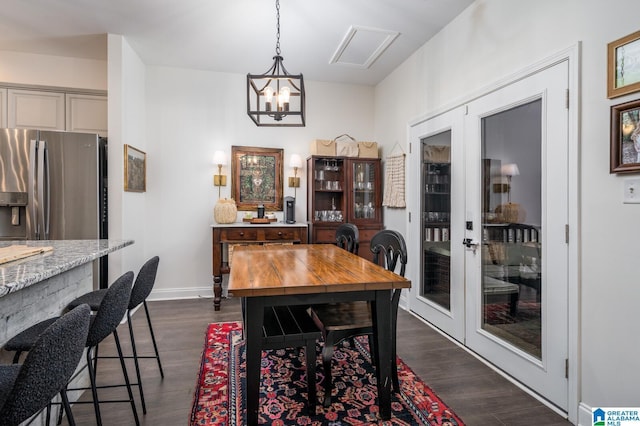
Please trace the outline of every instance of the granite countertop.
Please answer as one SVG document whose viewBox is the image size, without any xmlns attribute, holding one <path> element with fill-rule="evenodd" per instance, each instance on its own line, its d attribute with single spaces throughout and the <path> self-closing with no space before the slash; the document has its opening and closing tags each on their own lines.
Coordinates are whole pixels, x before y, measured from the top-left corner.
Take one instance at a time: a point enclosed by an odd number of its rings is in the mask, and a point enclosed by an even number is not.
<svg viewBox="0 0 640 426">
<path fill-rule="evenodd" d="M 36 241 L 28 240 L 19 240 L 17 241 L 0 241 L 0 247 L 15 245 L 24 245 L 36 247 L 40 246 L 53 247 L 53 251 L 32 256 L 0 265 L 0 297 L 20 290 L 24 288 L 94 260 L 102 256 L 133 244 L 134 240 L 40 240 Z"/>
</svg>

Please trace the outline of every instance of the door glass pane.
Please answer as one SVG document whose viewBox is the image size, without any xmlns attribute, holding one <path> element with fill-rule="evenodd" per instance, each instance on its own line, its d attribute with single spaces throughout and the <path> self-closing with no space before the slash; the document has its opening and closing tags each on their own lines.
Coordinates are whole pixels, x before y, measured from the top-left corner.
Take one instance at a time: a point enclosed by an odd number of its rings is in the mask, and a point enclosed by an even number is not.
<svg viewBox="0 0 640 426">
<path fill-rule="evenodd" d="M 541 100 L 536 100 L 482 119 L 482 215 L 483 219 L 482 264 L 482 326 L 485 330 L 536 357 L 541 359 L 542 244 L 541 173 Z"/>
<path fill-rule="evenodd" d="M 450 187 L 451 177 L 450 151 L 451 143 L 451 130 L 422 139 L 422 180 L 421 184 L 422 192 L 422 248 L 423 258 L 422 273 L 423 281 L 420 291 L 420 295 L 441 306 L 447 310 L 451 309 L 450 278 L 450 223 L 451 201 Z"/>
</svg>

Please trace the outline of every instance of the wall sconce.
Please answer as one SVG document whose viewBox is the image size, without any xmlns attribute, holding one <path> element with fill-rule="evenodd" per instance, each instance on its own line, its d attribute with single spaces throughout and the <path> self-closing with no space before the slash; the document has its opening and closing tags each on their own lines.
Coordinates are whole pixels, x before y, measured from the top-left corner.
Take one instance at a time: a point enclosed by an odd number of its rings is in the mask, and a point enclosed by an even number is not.
<svg viewBox="0 0 640 426">
<path fill-rule="evenodd" d="M 294 188 L 294 198 L 296 198 L 296 188 L 300 187 L 300 178 L 296 176 L 298 169 L 302 167 L 302 160 L 299 154 L 292 154 L 290 160 L 290 165 L 294 170 L 294 176 L 288 178 L 288 186 Z"/>
<path fill-rule="evenodd" d="M 227 175 L 222 175 L 221 169 L 222 171 L 222 166 L 226 166 L 226 154 L 222 151 L 215 151 L 213 161 L 218 167 L 218 174 L 214 176 L 214 186 L 217 186 L 219 190 L 219 199 L 220 195 L 221 186 L 226 186 Z"/>
</svg>

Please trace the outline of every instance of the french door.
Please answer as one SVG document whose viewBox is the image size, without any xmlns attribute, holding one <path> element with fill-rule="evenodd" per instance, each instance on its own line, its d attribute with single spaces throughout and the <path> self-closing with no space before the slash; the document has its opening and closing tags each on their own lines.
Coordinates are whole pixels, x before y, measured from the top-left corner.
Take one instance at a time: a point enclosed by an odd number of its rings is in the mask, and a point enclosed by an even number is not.
<svg viewBox="0 0 640 426">
<path fill-rule="evenodd" d="M 568 82 L 568 63 L 564 61 L 487 94 L 465 105 L 412 127 L 410 134 L 412 145 L 418 144 L 421 150 L 413 150 L 412 169 L 421 176 L 420 199 L 420 225 L 413 221 L 411 234 L 416 235 L 419 225 L 421 238 L 413 247 L 420 252 L 420 281 L 410 292 L 410 309 L 562 409 L 568 410 L 568 382 L 566 375 L 568 352 L 568 245 L 566 239 L 566 227 L 568 223 L 568 111 L 566 105 Z"/>
<path fill-rule="evenodd" d="M 464 108 L 460 107 L 433 118 L 412 129 L 412 143 L 417 144 L 418 149 L 413 150 L 418 158 L 413 160 L 412 164 L 417 164 L 414 181 L 420 181 L 419 190 L 421 196 L 413 198 L 414 202 L 419 199 L 421 204 L 413 207 L 413 211 L 420 210 L 419 225 L 419 244 L 411 251 L 420 255 L 415 257 L 421 266 L 420 271 L 416 271 L 421 279 L 420 285 L 414 285 L 411 290 L 411 309 L 457 340 L 463 342 L 465 329 L 464 248 L 460 243 L 464 237 L 464 193 L 465 177 L 463 141 L 464 119 Z"/>
</svg>

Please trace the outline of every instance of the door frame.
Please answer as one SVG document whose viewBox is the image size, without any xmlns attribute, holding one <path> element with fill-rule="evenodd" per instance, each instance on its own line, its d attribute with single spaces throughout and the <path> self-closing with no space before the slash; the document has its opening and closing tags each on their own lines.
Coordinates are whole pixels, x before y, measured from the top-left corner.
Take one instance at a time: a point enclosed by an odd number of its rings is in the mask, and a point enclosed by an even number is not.
<svg viewBox="0 0 640 426">
<path fill-rule="evenodd" d="M 523 69 L 458 99 L 409 122 L 407 126 L 407 144 L 409 151 L 407 166 L 407 177 L 413 181 L 419 177 L 420 169 L 419 146 L 412 147 L 411 128 L 451 110 L 460 107 L 477 99 L 561 62 L 568 61 L 569 92 L 567 96 L 568 110 L 568 161 L 567 165 L 568 179 L 568 304 L 567 308 L 568 324 L 568 410 L 566 414 L 570 422 L 577 425 L 579 409 L 579 376 L 581 372 L 581 363 L 579 333 L 581 322 L 579 309 L 580 305 L 580 244 L 581 240 L 579 192 L 580 151 L 579 147 L 580 131 L 580 92 L 581 43 L 579 42 Z M 409 205 L 407 241 L 408 245 L 415 254 L 419 250 L 420 202 L 413 200 Z M 497 369 L 504 376 L 557 412 L 557 408 L 526 387 L 526 383 L 517 382 L 509 376 Z M 420 265 L 409 261 L 407 275 L 415 284 L 420 282 Z M 406 308 L 411 309 L 411 297 L 405 298 Z"/>
</svg>

